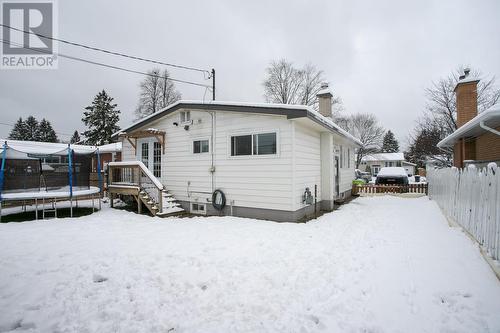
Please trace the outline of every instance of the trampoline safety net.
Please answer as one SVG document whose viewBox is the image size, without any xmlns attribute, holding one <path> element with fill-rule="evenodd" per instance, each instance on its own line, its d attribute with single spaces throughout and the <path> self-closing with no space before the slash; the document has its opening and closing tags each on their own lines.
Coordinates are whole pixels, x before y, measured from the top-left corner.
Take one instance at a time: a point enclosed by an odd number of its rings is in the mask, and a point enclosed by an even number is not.
<svg viewBox="0 0 500 333">
<path fill-rule="evenodd" d="M 47 154 L 43 152 L 39 153 L 32 151 L 21 151 L 9 146 L 5 145 L 2 153 L 3 173 L 3 186 L 0 191 L 4 193 L 54 191 L 70 191 L 81 190 L 90 188 L 90 176 L 92 169 L 93 157 L 96 157 L 96 151 L 78 153 L 69 148 Z"/>
</svg>

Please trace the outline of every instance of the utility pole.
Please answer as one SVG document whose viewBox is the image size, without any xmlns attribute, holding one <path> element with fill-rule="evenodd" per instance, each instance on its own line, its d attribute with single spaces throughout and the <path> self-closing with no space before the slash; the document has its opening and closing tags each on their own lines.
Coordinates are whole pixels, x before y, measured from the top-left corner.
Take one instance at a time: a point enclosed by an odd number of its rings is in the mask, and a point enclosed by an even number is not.
<svg viewBox="0 0 500 333">
<path fill-rule="evenodd" d="M 212 98 L 215 102 L 216 95 L 215 80 L 215 69 L 212 68 L 211 72 L 212 76 Z"/>
</svg>

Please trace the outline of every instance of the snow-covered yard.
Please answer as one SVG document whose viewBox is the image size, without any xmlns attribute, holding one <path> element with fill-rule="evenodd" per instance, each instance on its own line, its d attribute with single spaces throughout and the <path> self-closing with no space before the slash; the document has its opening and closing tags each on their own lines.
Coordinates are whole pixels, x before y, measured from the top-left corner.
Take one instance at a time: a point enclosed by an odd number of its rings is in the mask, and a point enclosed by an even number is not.
<svg viewBox="0 0 500 333">
<path fill-rule="evenodd" d="M 409 199 L 386 196 L 371 198 L 359 198 L 336 211 L 307 224 L 277 223 L 234 218 L 155 219 L 109 208 L 84 218 L 4 224 L 0 225 L 0 331 L 31 329 L 37 332 L 372 332 L 500 332 L 500 283 L 481 256 L 477 247 L 458 229 L 450 228 L 436 204 L 424 197 Z"/>
</svg>

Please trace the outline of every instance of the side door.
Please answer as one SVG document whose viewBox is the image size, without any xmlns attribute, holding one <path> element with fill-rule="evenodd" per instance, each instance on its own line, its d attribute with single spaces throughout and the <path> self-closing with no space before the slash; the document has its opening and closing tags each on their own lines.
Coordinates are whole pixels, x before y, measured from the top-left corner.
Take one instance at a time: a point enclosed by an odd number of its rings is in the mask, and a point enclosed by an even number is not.
<svg viewBox="0 0 500 333">
<path fill-rule="evenodd" d="M 339 156 L 335 156 L 334 164 L 335 172 L 335 178 L 334 176 L 335 182 L 335 197 L 338 198 L 340 193 L 339 192 L 340 173 L 339 166 Z"/>
<path fill-rule="evenodd" d="M 161 145 L 156 138 L 142 138 L 137 141 L 137 155 L 136 157 L 138 161 L 142 161 L 145 166 L 151 171 L 156 178 L 161 178 L 162 168 L 162 152 Z"/>
</svg>

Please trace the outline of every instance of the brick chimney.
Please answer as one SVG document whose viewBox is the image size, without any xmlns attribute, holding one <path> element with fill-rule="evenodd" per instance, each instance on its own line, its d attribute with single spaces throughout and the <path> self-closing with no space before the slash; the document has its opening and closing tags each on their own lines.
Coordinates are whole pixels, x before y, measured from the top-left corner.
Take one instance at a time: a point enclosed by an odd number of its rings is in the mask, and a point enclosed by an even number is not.
<svg viewBox="0 0 500 333">
<path fill-rule="evenodd" d="M 464 71 L 464 75 L 460 76 L 460 80 L 458 82 L 454 90 L 456 95 L 457 121 L 457 126 L 460 127 L 476 116 L 477 116 L 478 112 L 477 107 L 477 86 L 479 79 L 474 77 L 470 77 L 470 69 L 466 68 Z"/>
<path fill-rule="evenodd" d="M 480 79 L 470 76 L 470 69 L 466 68 L 463 75 L 461 75 L 457 84 L 454 90 L 456 95 L 457 123 L 457 127 L 460 127 L 478 115 L 477 104 L 477 85 Z M 459 167 L 464 167 L 464 160 L 476 160 L 476 140 L 473 138 L 461 138 L 454 146 L 454 166 Z"/>
<path fill-rule="evenodd" d="M 318 100 L 319 104 L 319 113 L 326 117 L 332 117 L 332 98 L 333 96 L 329 88 L 329 86 L 328 82 L 325 82 L 321 83 L 321 88 L 317 95 Z"/>
</svg>

